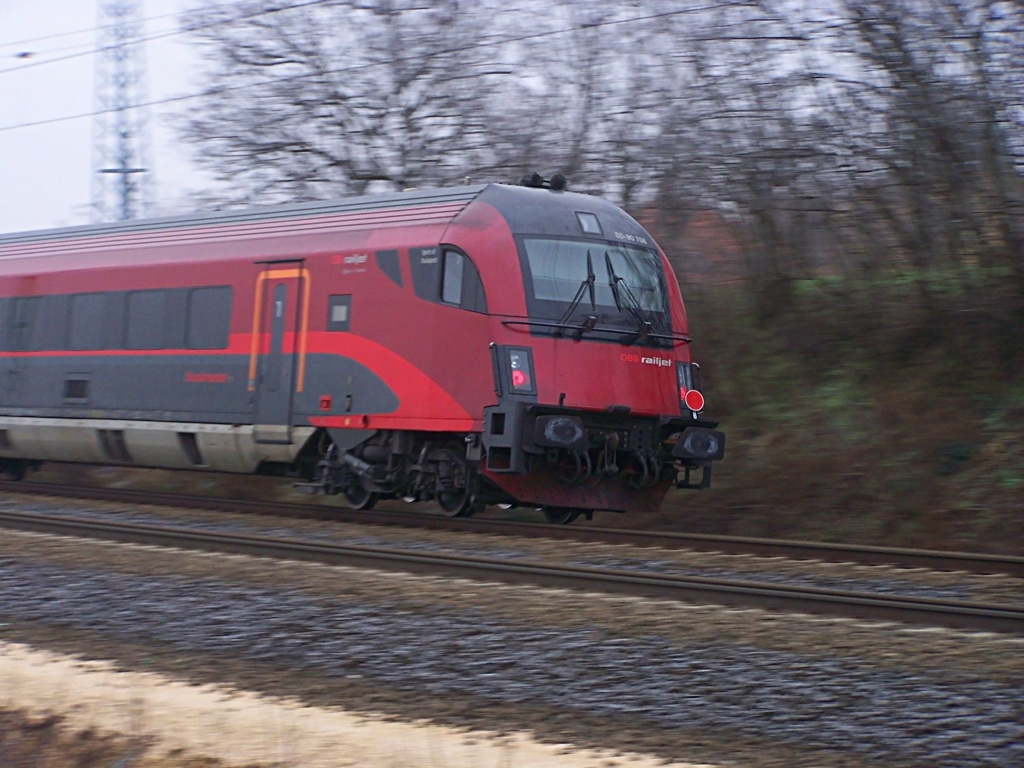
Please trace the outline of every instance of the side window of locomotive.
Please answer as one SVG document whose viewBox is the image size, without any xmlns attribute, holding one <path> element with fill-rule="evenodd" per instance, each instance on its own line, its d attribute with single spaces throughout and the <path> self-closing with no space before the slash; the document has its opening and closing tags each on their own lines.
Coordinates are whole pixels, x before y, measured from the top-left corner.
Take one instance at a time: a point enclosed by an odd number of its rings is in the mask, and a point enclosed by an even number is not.
<svg viewBox="0 0 1024 768">
<path fill-rule="evenodd" d="M 86 294 L 75 294 L 70 297 L 69 320 L 67 332 L 67 347 L 72 350 L 95 350 L 104 348 L 103 338 L 104 322 L 107 301 L 104 293 L 88 293 Z"/>
<path fill-rule="evenodd" d="M 10 299 L 0 299 L 0 350 L 6 351 L 10 349 L 7 335 L 7 331 L 9 324 L 8 312 L 10 311 Z"/>
<path fill-rule="evenodd" d="M 188 292 L 186 344 L 189 349 L 223 349 L 228 346 L 232 297 L 232 290 L 230 286 L 192 288 Z"/>
<path fill-rule="evenodd" d="M 399 259 L 399 254 L 397 250 L 384 250 L 375 252 L 375 258 L 378 268 L 390 279 L 401 288 L 403 284 Z"/>
<path fill-rule="evenodd" d="M 445 303 L 455 305 L 466 310 L 483 313 L 487 312 L 485 295 L 479 274 L 471 259 L 458 251 L 447 249 L 444 253 L 441 300 Z"/>
<path fill-rule="evenodd" d="M 413 248 L 409 249 L 409 260 L 415 296 L 433 302 L 439 301 L 440 295 L 441 257 L 440 247 Z"/>
<path fill-rule="evenodd" d="M 328 308 L 327 331 L 349 331 L 350 327 L 351 295 L 332 295 L 328 297 Z"/>
<path fill-rule="evenodd" d="M 466 257 L 463 273 L 462 297 L 460 306 L 467 310 L 482 313 L 487 313 L 485 293 L 479 273 L 471 260 Z"/>
<path fill-rule="evenodd" d="M 130 291 L 127 296 L 125 340 L 127 349 L 160 349 L 163 344 L 163 329 L 166 299 L 166 292 L 162 290 Z"/>
<path fill-rule="evenodd" d="M 441 299 L 444 303 L 460 305 L 462 296 L 462 289 L 464 266 L 467 260 L 461 253 L 447 249 L 444 253 L 443 273 Z"/>
</svg>

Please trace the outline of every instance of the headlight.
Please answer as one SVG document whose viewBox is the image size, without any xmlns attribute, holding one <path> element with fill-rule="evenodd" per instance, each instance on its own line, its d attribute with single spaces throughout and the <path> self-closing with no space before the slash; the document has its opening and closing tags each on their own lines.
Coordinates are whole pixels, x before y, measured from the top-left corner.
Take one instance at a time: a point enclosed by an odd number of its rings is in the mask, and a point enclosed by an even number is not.
<svg viewBox="0 0 1024 768">
<path fill-rule="evenodd" d="M 679 436 L 678 440 L 671 453 L 674 458 L 682 459 L 719 460 L 724 456 L 725 437 L 723 432 L 706 428 L 692 427 L 687 427 Z"/>
<path fill-rule="evenodd" d="M 589 446 L 589 437 L 586 429 L 581 419 L 575 416 L 559 415 L 543 415 L 537 417 L 534 429 L 534 443 L 539 446 L 563 448 L 574 450 L 583 450 Z"/>
</svg>

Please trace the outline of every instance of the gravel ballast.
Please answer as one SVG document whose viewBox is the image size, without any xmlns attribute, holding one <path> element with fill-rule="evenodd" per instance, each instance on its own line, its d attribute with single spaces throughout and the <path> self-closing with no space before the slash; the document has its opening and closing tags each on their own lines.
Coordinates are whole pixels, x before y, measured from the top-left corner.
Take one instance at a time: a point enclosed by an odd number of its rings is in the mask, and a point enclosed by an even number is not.
<svg viewBox="0 0 1024 768">
<path fill-rule="evenodd" d="M 0 635 L 69 648 L 75 645 L 131 663 L 141 659 L 202 680 L 227 679 L 342 705 L 493 729 L 498 716 L 512 726 L 672 757 L 724 757 L 752 765 L 894 765 L 967 766 L 1024 764 L 1023 641 L 996 636 L 797 617 L 430 578 L 239 557 L 212 556 L 5 532 L 0 554 Z"/>
</svg>

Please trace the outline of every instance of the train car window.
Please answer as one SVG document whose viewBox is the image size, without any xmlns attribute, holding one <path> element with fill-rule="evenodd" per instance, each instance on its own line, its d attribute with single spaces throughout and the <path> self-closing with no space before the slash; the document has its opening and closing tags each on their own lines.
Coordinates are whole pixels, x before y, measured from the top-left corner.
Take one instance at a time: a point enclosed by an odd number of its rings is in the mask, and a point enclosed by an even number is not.
<svg viewBox="0 0 1024 768">
<path fill-rule="evenodd" d="M 598 218 L 594 213 L 577 212 L 576 215 L 581 227 L 582 232 L 586 234 L 599 236 L 602 235 L 602 229 Z"/>
<path fill-rule="evenodd" d="M 186 318 L 188 299 L 188 289 L 169 289 L 166 294 L 163 323 L 163 331 L 162 348 L 181 349 L 186 347 Z"/>
<path fill-rule="evenodd" d="M 166 290 L 146 290 L 144 291 L 134 291 L 127 294 L 125 343 L 128 349 L 160 349 L 163 343 L 163 328 L 166 300 Z"/>
<path fill-rule="evenodd" d="M 485 295 L 479 274 L 471 259 L 463 254 L 452 249 L 444 250 L 441 302 L 456 305 L 465 310 L 483 313 L 487 311 Z"/>
<path fill-rule="evenodd" d="M 65 334 L 68 306 L 68 295 L 49 295 L 41 297 L 36 331 L 34 335 L 33 348 L 43 350 L 59 350 L 65 348 Z"/>
<path fill-rule="evenodd" d="M 19 297 L 14 299 L 14 306 L 12 326 L 10 330 L 11 349 L 15 351 L 24 351 L 37 349 L 35 336 L 37 331 L 37 320 L 40 297 Z"/>
<path fill-rule="evenodd" d="M 328 308 L 327 331 L 349 331 L 350 327 L 351 303 L 351 295 L 332 295 L 328 297 Z"/>
<path fill-rule="evenodd" d="M 390 279 L 401 288 L 403 284 L 399 259 L 399 254 L 397 250 L 384 250 L 375 252 L 375 258 L 378 268 Z"/>
<path fill-rule="evenodd" d="M 463 275 L 462 295 L 460 305 L 463 309 L 486 314 L 487 308 L 484 290 L 478 271 L 472 261 L 467 257 L 464 264 Z"/>
<path fill-rule="evenodd" d="M 187 347 L 193 349 L 225 349 L 228 345 L 232 296 L 231 286 L 193 288 L 188 292 L 187 329 Z"/>
<path fill-rule="evenodd" d="M 457 305 L 461 304 L 464 266 L 467 259 L 458 251 L 446 250 L 444 254 L 442 286 L 441 295 L 442 302 Z"/>
<path fill-rule="evenodd" d="M 101 349 L 122 349 L 125 345 L 124 323 L 126 310 L 126 292 L 119 291 L 105 293 L 105 309 L 103 319 L 103 341 Z"/>
<path fill-rule="evenodd" d="M 441 256 L 440 247 L 436 247 L 413 248 L 409 249 L 409 259 L 414 291 L 417 297 L 436 303 L 440 297 Z"/>
<path fill-rule="evenodd" d="M 9 341 L 7 337 L 7 332 L 9 324 L 9 319 L 8 314 L 11 308 L 9 299 L 0 299 L 0 350 L 9 351 Z"/>
<path fill-rule="evenodd" d="M 671 343 L 666 333 L 671 330 L 665 274 L 657 252 L 647 247 L 563 238 L 530 236 L 518 240 L 527 308 L 531 318 L 556 321 L 548 332 L 558 334 L 557 323 L 582 323 L 590 316 L 598 317 L 602 326 L 620 330 L 588 332 L 588 339 L 622 338 L 622 332 L 639 331 L 649 322 L 660 337 L 649 337 L 641 343 L 650 346 L 665 346 Z M 543 333 L 538 329 L 530 329 L 534 333 Z M 586 290 L 589 282 L 592 293 Z"/>
<path fill-rule="evenodd" d="M 95 350 L 104 348 L 103 334 L 107 297 L 102 293 L 89 293 L 85 294 L 75 294 L 70 297 L 69 319 L 66 342 L 68 348 L 72 350 Z"/>
</svg>

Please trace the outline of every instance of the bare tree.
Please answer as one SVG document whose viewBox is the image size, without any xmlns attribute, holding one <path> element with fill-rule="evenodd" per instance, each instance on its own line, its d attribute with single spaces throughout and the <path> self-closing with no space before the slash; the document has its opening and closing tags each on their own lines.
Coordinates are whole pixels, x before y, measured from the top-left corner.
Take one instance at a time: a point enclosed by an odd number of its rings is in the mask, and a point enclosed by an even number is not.
<svg viewBox="0 0 1024 768">
<path fill-rule="evenodd" d="M 476 14 L 465 11 L 458 0 L 425 3 L 412 0 L 338 0 L 313 4 L 268 0 L 247 0 L 234 6 L 217 5 L 192 13 L 186 21 L 201 44 L 207 64 L 207 96 L 201 110 L 187 117 L 184 134 L 196 146 L 199 159 L 225 183 L 227 197 L 234 201 L 274 201 L 314 199 L 375 188 L 391 189 L 457 180 L 482 163 L 487 144 L 482 132 L 482 90 L 500 68 L 488 61 L 483 48 L 465 42 L 479 39 L 480 18 L 486 9 L 476 3 Z"/>
<path fill-rule="evenodd" d="M 997 323 L 1010 340 L 1024 323 L 1024 4 L 1002 0 L 832 0 L 807 5 L 784 0 L 524 0 L 512 7 L 494 0 L 246 0 L 234 6 L 211 5 L 187 19 L 208 61 L 208 97 L 184 128 L 203 162 L 226 183 L 229 200 L 296 200 L 477 178 L 511 180 L 528 171 L 563 171 L 576 189 L 613 196 L 663 229 L 683 229 L 692 213 L 712 212 L 729 223 L 733 240 L 740 242 L 758 314 L 766 322 L 792 305 L 794 280 L 826 274 L 911 275 L 934 327 L 942 313 L 999 298 Z"/>
</svg>

